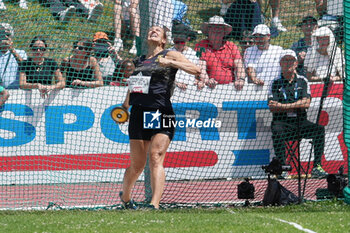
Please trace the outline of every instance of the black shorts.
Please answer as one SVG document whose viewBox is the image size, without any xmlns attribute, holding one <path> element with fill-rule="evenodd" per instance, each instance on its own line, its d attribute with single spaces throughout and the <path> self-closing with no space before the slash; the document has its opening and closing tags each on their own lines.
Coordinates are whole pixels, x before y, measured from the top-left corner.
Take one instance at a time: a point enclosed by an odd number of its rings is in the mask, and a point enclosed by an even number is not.
<svg viewBox="0 0 350 233">
<path fill-rule="evenodd" d="M 141 140 L 151 140 L 152 136 L 153 136 L 159 133 L 168 135 L 171 141 L 172 140 L 175 132 L 175 114 L 173 109 L 160 109 L 150 108 L 138 106 L 133 105 L 131 109 L 129 123 L 128 131 L 130 139 Z M 158 114 L 160 117 L 155 118 Z"/>
</svg>

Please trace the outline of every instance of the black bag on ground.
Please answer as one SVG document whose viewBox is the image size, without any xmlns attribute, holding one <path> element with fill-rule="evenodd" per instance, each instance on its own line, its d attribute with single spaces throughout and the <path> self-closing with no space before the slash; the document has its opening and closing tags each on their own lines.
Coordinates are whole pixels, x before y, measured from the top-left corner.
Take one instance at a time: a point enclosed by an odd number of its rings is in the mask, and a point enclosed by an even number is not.
<svg viewBox="0 0 350 233">
<path fill-rule="evenodd" d="M 268 185 L 264 195 L 263 201 L 263 205 L 265 206 L 272 205 L 283 205 L 294 204 L 298 202 L 298 197 L 279 183 L 276 179 L 269 179 L 268 181 Z"/>
</svg>

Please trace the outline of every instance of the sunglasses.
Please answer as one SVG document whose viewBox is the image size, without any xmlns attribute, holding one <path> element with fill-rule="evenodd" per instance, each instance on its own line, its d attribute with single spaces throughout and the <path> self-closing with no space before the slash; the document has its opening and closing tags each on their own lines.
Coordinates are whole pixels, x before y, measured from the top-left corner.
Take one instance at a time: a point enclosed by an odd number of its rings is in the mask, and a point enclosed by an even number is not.
<svg viewBox="0 0 350 233">
<path fill-rule="evenodd" d="M 240 44 L 245 45 L 250 45 L 254 43 L 253 41 L 240 41 Z"/>
<path fill-rule="evenodd" d="M 182 40 L 174 40 L 174 42 L 173 40 L 174 44 L 180 44 L 184 45 L 186 42 Z"/>
<path fill-rule="evenodd" d="M 81 51 L 85 51 L 89 49 L 84 46 L 75 46 L 74 48 Z"/>
<path fill-rule="evenodd" d="M 45 47 L 32 47 L 31 50 L 34 51 L 39 51 L 43 52 L 47 50 L 46 49 Z"/>
</svg>

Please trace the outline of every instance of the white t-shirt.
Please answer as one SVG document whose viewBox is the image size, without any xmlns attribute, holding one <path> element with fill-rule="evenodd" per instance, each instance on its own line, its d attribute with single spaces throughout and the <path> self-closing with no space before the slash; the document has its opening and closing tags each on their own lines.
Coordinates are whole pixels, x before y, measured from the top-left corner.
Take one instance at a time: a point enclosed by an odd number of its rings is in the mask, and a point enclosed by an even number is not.
<svg viewBox="0 0 350 233">
<path fill-rule="evenodd" d="M 115 68 L 115 64 L 112 58 L 109 55 L 109 57 L 101 59 L 98 63 L 100 68 L 100 71 L 102 75 L 102 77 L 105 77 L 113 75 L 114 72 L 116 67 Z"/>
<path fill-rule="evenodd" d="M 307 53 L 305 58 L 304 65 L 306 67 L 308 72 L 312 72 L 315 71 L 315 76 L 317 76 L 321 78 L 322 79 L 326 77 L 330 60 L 330 56 L 326 56 L 322 55 L 317 52 L 316 53 L 312 53 L 312 49 L 309 49 Z M 333 63 L 333 66 L 331 72 L 331 76 L 335 76 L 338 71 L 341 76 L 342 74 L 342 63 L 341 52 L 340 48 L 337 48 L 335 59 Z M 315 54 L 313 58 L 312 54 Z"/>
<path fill-rule="evenodd" d="M 188 74 L 188 73 L 184 71 L 179 69 L 176 74 L 176 81 L 179 82 L 184 83 L 189 85 L 193 85 L 195 81 L 195 75 Z M 190 61 L 194 64 L 197 65 L 199 64 L 199 59 L 196 55 L 196 53 L 192 48 L 188 47 L 187 46 L 187 50 L 183 51 L 182 54 Z M 177 50 L 173 47 L 169 49 L 172 50 L 176 51 Z"/>
<path fill-rule="evenodd" d="M 13 54 L 9 51 L 8 51 L 4 54 L 0 52 L 0 83 L 3 87 L 8 88 L 14 89 L 19 88 L 19 80 L 18 63 L 16 59 Z M 23 58 L 21 59 L 26 60 L 27 58 L 26 52 L 23 50 L 14 50 Z M 6 67 L 7 61 L 8 61 L 8 63 L 7 67 Z M 6 70 L 5 72 L 5 66 Z"/>
<path fill-rule="evenodd" d="M 283 53 L 283 48 L 279 46 L 270 45 L 268 50 L 260 50 L 255 46 L 247 48 L 244 54 L 244 60 L 246 68 L 254 68 L 258 79 L 265 81 L 265 85 L 269 85 L 269 83 L 281 73 L 281 70 L 279 62 L 282 51 Z"/>
</svg>

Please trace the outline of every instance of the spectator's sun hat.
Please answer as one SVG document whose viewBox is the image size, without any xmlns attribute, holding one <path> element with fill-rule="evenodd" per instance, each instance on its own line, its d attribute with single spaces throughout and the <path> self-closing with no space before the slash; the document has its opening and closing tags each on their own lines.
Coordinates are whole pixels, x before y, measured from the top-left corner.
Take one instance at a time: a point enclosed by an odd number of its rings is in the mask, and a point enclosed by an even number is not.
<svg viewBox="0 0 350 233">
<path fill-rule="evenodd" d="M 93 40 L 94 42 L 101 39 L 109 40 L 109 39 L 106 33 L 104 32 L 96 32 L 93 37 Z"/>
<path fill-rule="evenodd" d="M 280 61 L 281 61 L 283 57 L 287 56 L 291 56 L 295 58 L 296 61 L 297 59 L 296 53 L 292 50 L 290 49 L 285 49 L 287 50 L 283 50 L 282 54 L 281 52 Z"/>
<path fill-rule="evenodd" d="M 207 34 L 208 32 L 208 26 L 211 25 L 219 25 L 224 26 L 225 31 L 225 35 L 227 35 L 232 32 L 232 26 L 226 23 L 225 22 L 223 17 L 219 16 L 214 16 L 210 18 L 209 17 L 209 21 L 204 23 L 201 25 L 201 29 L 204 34 Z"/>
<path fill-rule="evenodd" d="M 252 35 L 260 34 L 261 35 L 271 35 L 271 34 L 270 30 L 268 26 L 264 24 L 260 24 L 256 26 L 255 27 L 253 31 Z"/>
<path fill-rule="evenodd" d="M 5 30 L 8 34 L 9 32 L 9 34 L 12 38 L 14 35 L 14 30 L 12 26 L 10 24 L 6 23 L 0 23 L 0 25 L 1 29 Z"/>
<path fill-rule="evenodd" d="M 301 26 L 306 24 L 310 22 L 311 23 L 317 25 L 317 19 L 312 16 L 307 16 L 303 18 L 301 22 L 300 22 L 295 26 L 300 27 L 301 27 Z"/>
</svg>

